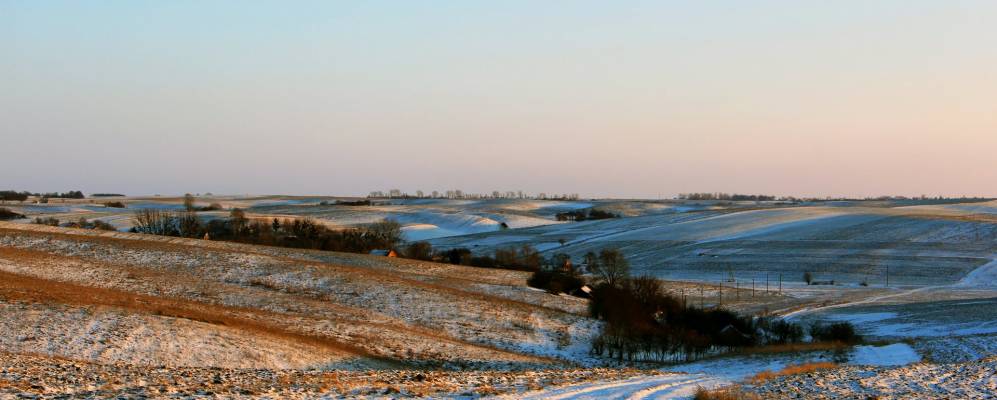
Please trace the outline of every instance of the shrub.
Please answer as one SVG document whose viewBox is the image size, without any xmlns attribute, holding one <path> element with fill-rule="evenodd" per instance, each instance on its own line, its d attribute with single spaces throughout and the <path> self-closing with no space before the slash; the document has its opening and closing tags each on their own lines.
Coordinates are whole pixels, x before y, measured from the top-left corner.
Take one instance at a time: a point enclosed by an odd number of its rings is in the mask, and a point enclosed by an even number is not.
<svg viewBox="0 0 997 400">
<path fill-rule="evenodd" d="M 861 336 L 855 330 L 853 324 L 846 322 L 838 322 L 827 325 L 816 323 L 810 327 L 810 334 L 814 341 L 833 342 L 835 341 L 847 344 L 854 344 L 862 342 Z"/>
<path fill-rule="evenodd" d="M 732 385 L 714 389 L 707 389 L 701 386 L 698 386 L 693 398 L 695 400 L 759 400 L 762 398 L 754 393 L 746 392 L 740 385 Z"/>
<path fill-rule="evenodd" d="M 527 284 L 532 287 L 543 289 L 553 294 L 566 293 L 572 293 L 581 288 L 585 284 L 580 278 L 556 271 L 535 271 L 528 280 Z"/>
<path fill-rule="evenodd" d="M 58 219 L 51 217 L 36 217 L 34 221 L 35 224 L 53 226 L 58 226 L 60 225 L 60 221 Z"/>
<path fill-rule="evenodd" d="M 496 268 L 497 266 L 494 258 L 487 256 L 472 256 L 470 260 L 470 264 L 471 266 L 487 268 Z"/>
<path fill-rule="evenodd" d="M 205 207 L 201 207 L 196 210 L 200 211 L 220 211 L 224 209 L 222 205 L 220 203 L 214 202 Z"/>
<path fill-rule="evenodd" d="M 351 206 L 369 206 L 372 204 L 370 200 L 347 201 L 345 201 L 337 200 L 335 203 L 336 205 Z M 327 204 L 323 204 L 328 206 L 328 202 L 323 202 Z"/>
<path fill-rule="evenodd" d="M 469 265 L 472 259 L 472 254 L 470 250 L 466 248 L 453 248 L 440 253 L 438 254 L 444 262 L 457 265 Z"/>
<path fill-rule="evenodd" d="M 0 208 L 0 220 L 11 220 L 24 218 L 24 215 L 14 212 L 6 208 Z"/>
<path fill-rule="evenodd" d="M 803 374 L 825 369 L 831 369 L 837 367 L 837 364 L 830 362 L 814 362 L 795 365 L 790 365 L 777 372 L 775 372 L 768 370 L 760 372 L 751 378 L 751 383 L 757 385 L 778 377 L 792 375 Z"/>
<path fill-rule="evenodd" d="M 555 215 L 556 220 L 561 221 L 577 221 L 593 220 L 617 218 L 621 216 L 614 213 L 596 209 L 586 209 L 584 210 L 578 210 L 559 213 Z"/>
<path fill-rule="evenodd" d="M 113 201 L 115 202 L 109 202 L 103 203 L 105 207 L 118 208 L 126 208 L 126 206 L 123 202 L 117 201 Z"/>
<path fill-rule="evenodd" d="M 103 221 L 99 220 L 94 220 L 90 222 L 90 228 L 92 229 L 110 231 L 117 231 L 117 229 L 112 225 Z"/>
<path fill-rule="evenodd" d="M 774 338 L 773 342 L 778 344 L 795 343 L 800 342 L 803 337 L 804 331 L 801 325 L 780 319 L 770 322 L 769 331 Z"/>
<path fill-rule="evenodd" d="M 422 241 L 412 243 L 405 247 L 403 254 L 406 258 L 421 260 L 426 261 L 432 260 L 432 246 L 428 242 Z"/>
</svg>

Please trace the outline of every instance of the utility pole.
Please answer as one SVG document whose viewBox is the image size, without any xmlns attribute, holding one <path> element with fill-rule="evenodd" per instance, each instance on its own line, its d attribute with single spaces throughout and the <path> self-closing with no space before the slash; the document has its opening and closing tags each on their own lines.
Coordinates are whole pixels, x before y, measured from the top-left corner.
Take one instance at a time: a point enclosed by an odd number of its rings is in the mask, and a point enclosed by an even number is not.
<svg viewBox="0 0 997 400">
<path fill-rule="evenodd" d="M 754 298 L 755 294 L 755 278 L 752 278 L 752 286 L 751 297 Z"/>
<path fill-rule="evenodd" d="M 738 301 L 739 301 L 739 283 L 735 278 L 735 300 Z"/>
<path fill-rule="evenodd" d="M 769 292 L 769 273 L 770 272 L 766 271 L 766 275 L 765 290 L 766 294 L 770 293 Z"/>
<path fill-rule="evenodd" d="M 701 283 L 700 287 L 701 295 L 701 309 L 704 309 L 704 297 L 705 299 L 704 291 L 704 287 L 702 283 Z"/>
<path fill-rule="evenodd" d="M 782 273 L 780 273 L 779 276 L 779 292 L 781 295 L 782 291 Z"/>
<path fill-rule="evenodd" d="M 719 304 L 717 308 L 721 308 L 722 307 L 723 295 L 723 279 L 720 280 L 719 293 Z"/>
</svg>

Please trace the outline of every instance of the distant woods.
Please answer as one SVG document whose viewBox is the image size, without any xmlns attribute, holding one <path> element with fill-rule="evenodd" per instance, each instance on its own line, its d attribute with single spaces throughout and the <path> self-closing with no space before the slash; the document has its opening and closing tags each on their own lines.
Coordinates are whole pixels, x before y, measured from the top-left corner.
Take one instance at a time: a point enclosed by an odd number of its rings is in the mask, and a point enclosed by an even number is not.
<svg viewBox="0 0 997 400">
<path fill-rule="evenodd" d="M 995 200 L 992 198 L 978 196 L 970 197 L 963 196 L 961 197 L 929 196 L 923 195 L 914 197 L 890 195 L 864 197 L 860 198 L 852 197 L 800 197 L 790 196 L 754 195 L 719 193 L 684 193 L 679 195 L 675 198 L 679 200 L 704 201 L 709 201 L 713 200 L 722 201 L 769 201 L 792 202 L 812 202 L 835 201 L 912 201 L 951 203 L 956 202 L 981 202 Z"/>
<path fill-rule="evenodd" d="M 584 209 L 582 210 L 577 210 L 558 213 L 555 216 L 556 220 L 561 221 L 577 221 L 596 220 L 605 219 L 620 218 L 621 215 L 610 212 L 597 209 Z"/>
<path fill-rule="evenodd" d="M 383 199 L 515 199 L 548 200 L 575 201 L 579 199 L 578 193 L 566 194 L 548 194 L 543 192 L 535 194 L 529 194 L 522 191 L 502 191 L 496 190 L 489 193 L 469 193 L 459 189 L 440 191 L 434 190 L 430 192 L 425 192 L 419 189 L 413 194 L 396 189 L 391 189 L 387 191 L 373 191 L 369 193 L 368 198 Z"/>
<path fill-rule="evenodd" d="M 401 226 L 397 222 L 386 220 L 358 227 L 343 229 L 331 229 L 311 219 L 249 219 L 243 210 L 237 208 L 231 210 L 229 218 L 212 219 L 206 222 L 193 211 L 167 211 L 151 209 L 136 210 L 134 232 L 167 236 L 199 238 L 284 247 L 360 253 L 366 253 L 376 249 L 390 249 L 396 247 L 401 241 Z"/>
<path fill-rule="evenodd" d="M 777 200 L 777 196 L 763 195 L 751 195 L 739 194 L 717 193 L 685 193 L 683 194 L 679 194 L 677 198 L 681 200 L 713 200 L 736 201 L 773 201 Z M 781 200 L 788 200 L 791 198 L 784 198 Z"/>
<path fill-rule="evenodd" d="M 25 191 L 19 192 L 11 190 L 0 191 L 0 201 L 14 201 L 21 202 L 25 201 L 32 196 L 42 198 L 53 198 L 76 199 L 82 199 L 86 196 L 80 191 L 70 191 L 62 193 L 57 192 L 45 193 L 33 193 Z"/>
</svg>

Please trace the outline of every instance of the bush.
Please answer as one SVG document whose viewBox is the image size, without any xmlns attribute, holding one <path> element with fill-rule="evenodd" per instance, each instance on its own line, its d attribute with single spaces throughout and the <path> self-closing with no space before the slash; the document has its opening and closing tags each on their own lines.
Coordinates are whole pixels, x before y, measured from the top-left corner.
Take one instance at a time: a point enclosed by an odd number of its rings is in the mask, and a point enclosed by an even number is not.
<svg viewBox="0 0 997 400">
<path fill-rule="evenodd" d="M 698 386 L 693 398 L 693 400 L 760 400 L 761 397 L 753 393 L 747 392 L 739 385 L 731 385 L 713 389 L 707 389 L 701 386 Z"/>
<path fill-rule="evenodd" d="M 810 327 L 810 334 L 814 341 L 825 342 L 839 342 L 847 344 L 856 344 L 861 342 L 862 338 L 855 330 L 853 324 L 846 322 L 838 322 L 827 325 L 816 323 Z"/>
<path fill-rule="evenodd" d="M 220 203 L 214 202 L 215 203 L 211 203 L 206 207 L 201 207 L 196 210 L 200 211 L 220 211 L 224 209 L 222 205 Z"/>
<path fill-rule="evenodd" d="M 405 247 L 405 249 L 403 253 L 404 257 L 412 259 L 427 261 L 432 260 L 432 246 L 428 242 L 422 241 L 412 243 Z"/>
<path fill-rule="evenodd" d="M 584 210 L 580 210 L 557 213 L 554 217 L 559 221 L 574 221 L 597 220 L 604 219 L 619 218 L 620 215 L 610 212 L 594 209 L 588 209 Z"/>
<path fill-rule="evenodd" d="M 470 250 L 466 248 L 453 248 L 437 254 L 442 261 L 448 263 L 458 265 L 470 265 L 472 258 L 472 254 Z"/>
<path fill-rule="evenodd" d="M 103 221 L 99 220 L 94 220 L 90 222 L 90 229 L 102 230 L 107 231 L 117 231 L 117 229 L 112 225 Z"/>
<path fill-rule="evenodd" d="M 804 331 L 801 325 L 780 319 L 772 321 L 768 329 L 771 334 L 774 338 L 772 342 L 779 344 L 793 343 L 797 343 L 801 341 L 803 337 Z"/>
<path fill-rule="evenodd" d="M 538 271 L 545 261 L 542 255 L 536 249 L 529 245 L 523 245 L 519 248 L 513 247 L 509 247 L 496 249 L 494 255 L 495 264 L 500 268 L 504 268 L 528 271 Z"/>
<path fill-rule="evenodd" d="M 34 221 L 34 224 L 53 226 L 57 226 L 56 227 L 60 225 L 60 221 L 58 219 L 50 217 L 36 217 Z"/>
<path fill-rule="evenodd" d="M 529 286 L 546 290 L 552 294 L 567 293 L 573 293 L 581 288 L 585 284 L 580 278 L 556 271 L 535 271 L 527 281 Z"/>
<path fill-rule="evenodd" d="M 12 211 L 6 208 L 0 208 L 0 220 L 11 220 L 24 218 L 24 215 L 19 214 Z"/>
<path fill-rule="evenodd" d="M 113 201 L 115 202 L 109 202 L 103 203 L 105 207 L 118 208 L 126 208 L 126 206 L 123 202 L 117 201 Z"/>
<path fill-rule="evenodd" d="M 473 256 L 470 260 L 470 265 L 472 266 L 486 268 L 496 268 L 497 266 L 495 259 L 491 257 L 487 256 Z"/>
<path fill-rule="evenodd" d="M 347 201 L 341 201 L 337 200 L 334 205 L 351 206 L 369 206 L 372 204 L 370 200 Z M 329 203 L 325 201 L 326 205 Z"/>
</svg>

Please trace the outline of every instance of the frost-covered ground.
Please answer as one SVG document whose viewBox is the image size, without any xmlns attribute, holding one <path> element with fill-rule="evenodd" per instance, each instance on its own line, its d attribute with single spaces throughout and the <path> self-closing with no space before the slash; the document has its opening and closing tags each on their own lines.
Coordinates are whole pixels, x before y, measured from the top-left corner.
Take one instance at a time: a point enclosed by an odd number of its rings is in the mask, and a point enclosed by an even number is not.
<svg viewBox="0 0 997 400">
<path fill-rule="evenodd" d="M 259 366 L 320 366 L 352 359 L 367 360 L 369 366 L 383 361 L 421 366 L 502 368 L 538 365 L 563 366 L 587 362 L 587 345 L 599 326 L 583 314 L 585 306 L 581 299 L 547 294 L 524 287 L 525 272 L 481 269 L 338 253 L 301 251 L 194 240 L 0 223 L 0 305 L 4 306 L 8 335 L 1 342 L 6 350 L 41 353 L 102 362 L 121 361 L 206 366 L 244 366 L 228 358 L 256 352 L 259 343 L 270 341 L 274 354 L 256 356 Z M 298 359 L 291 349 L 303 345 L 323 347 L 331 357 Z M 232 347 L 228 354 L 200 342 L 206 336 Z M 36 301 L 52 302 L 63 306 L 39 309 L 23 306 Z M 156 340 L 139 340 L 149 327 L 164 334 Z M 174 348 L 188 348 L 187 353 L 173 353 Z M 116 314 L 102 311 L 106 306 L 116 309 Z M 178 329 L 190 334 L 168 334 Z M 83 331 L 67 328 L 85 326 Z"/>
<path fill-rule="evenodd" d="M 588 344 L 600 325 L 585 316 L 586 301 L 525 288 L 526 273 L 325 252 L 282 249 L 206 241 L 7 224 L 0 225 L 0 352 L 41 355 L 58 369 L 60 359 L 143 367 L 161 365 L 173 370 L 202 367 L 283 369 L 300 380 L 314 368 L 336 368 L 350 383 L 365 380 L 349 370 L 405 368 L 478 369 L 472 387 L 445 377 L 433 397 L 496 395 L 544 398 L 669 398 L 689 396 L 696 387 L 743 382 L 755 373 L 810 361 L 834 360 L 844 366 L 799 377 L 780 378 L 748 388 L 772 398 L 839 396 L 973 398 L 993 391 L 993 357 L 997 352 L 997 226 L 988 203 L 902 206 L 861 202 L 799 206 L 640 201 L 404 200 L 360 207 L 320 205 L 330 198 L 218 197 L 224 207 L 243 207 L 257 217 L 313 217 L 333 226 L 351 226 L 389 217 L 400 221 L 409 240 L 429 238 L 436 247 L 467 247 L 478 253 L 509 245 L 530 244 L 548 253 L 563 251 L 575 256 L 609 247 L 621 247 L 638 272 L 683 281 L 667 283 L 668 292 L 706 306 L 723 305 L 744 312 L 770 312 L 802 321 L 852 321 L 867 338 L 893 344 L 859 347 L 845 354 L 728 357 L 655 371 L 577 372 L 579 379 L 544 371 L 607 364 L 588 355 Z M 12 206 L 18 213 L 64 219 L 99 218 L 127 230 L 135 208 L 178 209 L 180 198 L 125 199 L 129 209 L 111 209 L 88 201 Z M 382 374 L 380 379 L 401 385 L 360 384 L 346 397 L 411 395 L 406 375 Z M 555 213 L 589 207 L 611 210 L 626 218 L 572 223 L 554 222 Z M 151 393 L 150 385 L 103 390 L 99 375 L 90 394 Z M 835 285 L 808 286 L 800 281 L 804 270 Z M 317 382 L 309 392 L 275 391 L 270 396 L 326 393 Z M 0 395 L 34 391 L 22 375 L 17 387 Z M 201 213 L 206 218 L 224 218 L 223 211 Z"/>
</svg>

